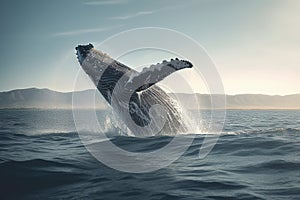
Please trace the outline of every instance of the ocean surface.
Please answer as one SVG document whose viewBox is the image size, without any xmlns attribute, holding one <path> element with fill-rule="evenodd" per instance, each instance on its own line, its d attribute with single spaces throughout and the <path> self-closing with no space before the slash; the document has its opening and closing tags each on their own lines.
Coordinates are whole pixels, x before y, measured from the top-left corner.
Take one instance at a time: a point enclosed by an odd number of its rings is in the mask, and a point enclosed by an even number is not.
<svg viewBox="0 0 300 200">
<path fill-rule="evenodd" d="M 208 156 L 201 160 L 198 155 L 205 134 L 197 134 L 192 144 L 184 154 L 171 165 L 153 172 L 132 174 L 115 170 L 101 163 L 90 154 L 82 143 L 75 128 L 71 110 L 27 110 L 0 110 L 0 199 L 103 199 L 107 200 L 128 199 L 239 199 L 300 199 L 300 111 L 276 110 L 228 110 L 224 130 L 215 146 Z M 113 135 L 109 139 L 120 148 L 135 151 L 151 151 L 171 141 L 173 136 L 156 136 L 148 138 L 141 138 Z M 101 117 L 101 112 L 97 114 Z"/>
</svg>

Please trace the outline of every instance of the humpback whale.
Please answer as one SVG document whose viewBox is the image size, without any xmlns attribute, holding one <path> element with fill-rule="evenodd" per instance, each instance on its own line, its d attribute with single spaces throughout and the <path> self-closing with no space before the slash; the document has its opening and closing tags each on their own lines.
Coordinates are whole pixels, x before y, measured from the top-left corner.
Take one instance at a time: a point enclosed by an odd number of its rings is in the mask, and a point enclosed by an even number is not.
<svg viewBox="0 0 300 200">
<path fill-rule="evenodd" d="M 104 53 L 95 49 L 91 43 L 87 45 L 79 45 L 75 48 L 78 61 L 85 72 L 93 82 L 108 104 L 112 106 L 114 113 L 116 113 L 134 135 L 173 134 L 187 131 L 187 126 L 184 121 L 181 109 L 176 100 L 172 98 L 163 90 L 155 84 L 174 72 L 187 68 L 192 68 L 193 66 L 191 62 L 185 60 L 173 59 L 145 68 L 139 72 L 123 64 Z"/>
</svg>

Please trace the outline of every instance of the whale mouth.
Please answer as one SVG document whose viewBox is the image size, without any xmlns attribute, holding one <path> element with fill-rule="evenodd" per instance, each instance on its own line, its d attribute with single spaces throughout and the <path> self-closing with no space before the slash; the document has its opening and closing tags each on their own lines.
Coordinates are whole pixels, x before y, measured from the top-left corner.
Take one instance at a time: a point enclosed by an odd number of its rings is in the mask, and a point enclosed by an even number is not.
<svg viewBox="0 0 300 200">
<path fill-rule="evenodd" d="M 89 52 L 93 47 L 94 49 L 94 46 L 90 43 L 87 45 L 79 45 L 75 48 L 78 61 L 81 63 L 79 64 L 82 64 L 84 60 L 87 56 Z"/>
</svg>

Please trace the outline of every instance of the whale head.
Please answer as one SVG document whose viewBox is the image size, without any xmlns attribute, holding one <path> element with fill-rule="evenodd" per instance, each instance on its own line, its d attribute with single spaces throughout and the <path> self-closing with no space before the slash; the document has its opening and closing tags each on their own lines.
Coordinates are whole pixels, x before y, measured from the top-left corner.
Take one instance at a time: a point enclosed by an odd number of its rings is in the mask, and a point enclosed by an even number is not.
<svg viewBox="0 0 300 200">
<path fill-rule="evenodd" d="M 77 57 L 80 64 L 84 63 L 83 62 L 86 58 L 89 52 L 93 47 L 94 49 L 94 46 L 90 43 L 87 45 L 79 45 L 75 48 Z"/>
<path fill-rule="evenodd" d="M 85 72 L 87 74 L 88 74 L 96 86 L 98 86 L 97 85 L 102 74 L 107 67 L 114 62 L 114 60 L 104 53 L 95 49 L 93 45 L 90 43 L 87 45 L 79 45 L 75 48 L 76 52 L 77 58 L 82 68 Z"/>
</svg>

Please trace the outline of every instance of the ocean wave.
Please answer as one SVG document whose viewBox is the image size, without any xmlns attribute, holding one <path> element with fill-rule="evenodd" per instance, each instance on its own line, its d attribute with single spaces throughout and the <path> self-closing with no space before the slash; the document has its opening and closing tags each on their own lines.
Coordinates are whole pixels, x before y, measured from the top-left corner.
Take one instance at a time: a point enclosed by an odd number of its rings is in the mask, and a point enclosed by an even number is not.
<svg viewBox="0 0 300 200">
<path fill-rule="evenodd" d="M 211 135 L 229 136 L 242 135 L 258 135 L 262 134 L 277 135 L 281 135 L 285 134 L 290 135 L 295 135 L 300 134 L 300 128 L 269 128 L 265 129 L 252 129 L 246 130 L 228 131 L 224 131 L 220 133 L 214 132 L 200 132 L 202 131 L 185 133 L 180 134 L 181 136 L 186 137 L 193 137 L 197 136 L 203 137 Z M 38 130 L 26 132 L 26 133 L 21 131 L 16 133 L 12 130 L 0 130 L 0 140 L 14 140 L 18 137 L 50 137 L 54 136 L 59 137 L 77 137 L 79 132 L 75 131 L 55 130 L 50 130 Z M 120 135 L 116 133 L 111 132 L 107 132 L 101 133 L 85 131 L 79 133 L 83 136 L 87 135 L 96 136 L 105 136 L 109 138 L 142 138 L 132 135 L 123 135 L 125 134 Z M 146 138 L 161 138 L 168 137 L 173 138 L 175 135 L 153 135 L 155 136 L 143 137 Z"/>
<path fill-rule="evenodd" d="M 20 198 L 24 199 L 28 194 L 34 195 L 37 191 L 42 192 L 40 191 L 50 190 L 54 188 L 61 187 L 65 185 L 73 184 L 85 180 L 81 173 L 72 172 L 72 165 L 55 161 L 51 161 L 42 159 L 33 159 L 29 160 L 19 161 L 9 160 L 0 164 L 1 178 L 2 185 L 0 190 L 5 191 L 6 197 L 7 198 L 11 199 Z"/>
<path fill-rule="evenodd" d="M 280 128 L 276 127 L 278 128 L 265 128 L 259 129 L 255 128 L 251 129 L 246 129 L 234 131 L 226 131 L 222 132 L 222 134 L 226 135 L 231 135 L 248 134 L 300 134 L 300 128 L 288 128 L 284 127 Z"/>
<path fill-rule="evenodd" d="M 274 173 L 278 173 L 288 171 L 292 173 L 293 171 L 297 172 L 300 168 L 300 162 L 277 159 L 279 160 L 271 160 L 263 162 L 252 164 L 246 165 L 248 166 L 242 166 L 235 170 L 230 170 L 235 172 L 250 173 Z"/>
</svg>

